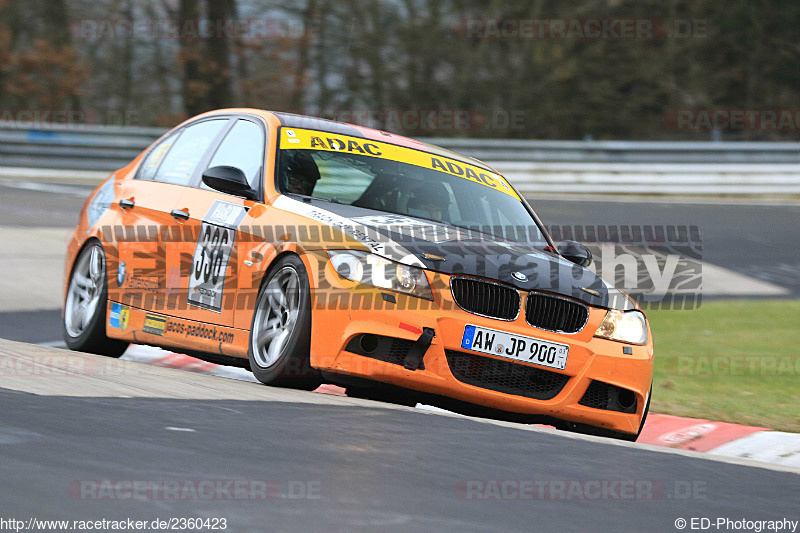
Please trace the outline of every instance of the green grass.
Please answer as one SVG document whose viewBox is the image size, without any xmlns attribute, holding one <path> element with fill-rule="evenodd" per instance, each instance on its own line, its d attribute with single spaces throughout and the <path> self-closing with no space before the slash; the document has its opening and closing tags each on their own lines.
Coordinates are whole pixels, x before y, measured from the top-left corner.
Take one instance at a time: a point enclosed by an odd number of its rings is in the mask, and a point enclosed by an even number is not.
<svg viewBox="0 0 800 533">
<path fill-rule="evenodd" d="M 647 312 L 653 334 L 655 350 L 654 386 L 651 406 L 652 412 L 710 419 L 765 427 L 800 433 L 800 300 L 738 300 L 708 302 L 693 310 L 652 310 Z"/>
</svg>

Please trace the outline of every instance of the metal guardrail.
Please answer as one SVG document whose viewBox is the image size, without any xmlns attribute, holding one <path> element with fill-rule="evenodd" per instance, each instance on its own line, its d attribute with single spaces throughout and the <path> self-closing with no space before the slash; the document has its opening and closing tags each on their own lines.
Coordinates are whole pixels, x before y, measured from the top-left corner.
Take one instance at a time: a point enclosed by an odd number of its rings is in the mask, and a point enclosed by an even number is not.
<svg viewBox="0 0 800 533">
<path fill-rule="evenodd" d="M 14 124 L 0 122 L 0 166 L 60 169 L 110 171 L 125 165 L 167 130 L 158 128 L 85 126 L 63 126 L 59 125 L 37 128 L 21 128 Z"/>
<path fill-rule="evenodd" d="M 428 138 L 425 141 L 481 159 L 493 165 L 526 194 L 553 193 L 667 194 L 740 195 L 767 194 L 800 194 L 800 142 L 690 142 L 570 141 Z M 97 180 L 98 171 L 111 171 L 127 164 L 166 130 L 158 128 L 98 126 L 69 126 L 21 127 L 15 123 L 0 122 L 0 174 L 13 173 L 17 178 L 39 174 L 56 179 L 82 178 Z"/>
<path fill-rule="evenodd" d="M 427 141 L 486 161 L 577 162 L 628 163 L 787 163 L 800 164 L 800 143 L 790 142 L 682 142 L 658 141 L 571 141 L 432 138 Z"/>
</svg>

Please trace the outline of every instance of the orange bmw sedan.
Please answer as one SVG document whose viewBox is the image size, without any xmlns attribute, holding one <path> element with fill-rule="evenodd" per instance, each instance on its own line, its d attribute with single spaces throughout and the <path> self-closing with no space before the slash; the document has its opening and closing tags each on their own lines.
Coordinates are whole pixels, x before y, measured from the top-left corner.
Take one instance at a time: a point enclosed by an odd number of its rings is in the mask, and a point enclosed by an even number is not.
<svg viewBox="0 0 800 533">
<path fill-rule="evenodd" d="M 130 342 L 166 347 L 208 359 L 247 366 L 263 384 L 312 389 L 324 381 L 345 386 L 351 395 L 410 404 L 421 401 L 463 413 L 533 423 L 547 423 L 563 429 L 635 441 L 648 413 L 653 367 L 653 343 L 646 316 L 633 300 L 590 271 L 591 253 L 576 241 L 554 243 L 530 205 L 498 172 L 483 162 L 419 141 L 368 128 L 309 117 L 251 109 L 225 109 L 196 116 L 166 133 L 134 160 L 101 183 L 86 202 L 68 249 L 65 265 L 63 335 L 69 348 L 120 357 Z"/>
</svg>

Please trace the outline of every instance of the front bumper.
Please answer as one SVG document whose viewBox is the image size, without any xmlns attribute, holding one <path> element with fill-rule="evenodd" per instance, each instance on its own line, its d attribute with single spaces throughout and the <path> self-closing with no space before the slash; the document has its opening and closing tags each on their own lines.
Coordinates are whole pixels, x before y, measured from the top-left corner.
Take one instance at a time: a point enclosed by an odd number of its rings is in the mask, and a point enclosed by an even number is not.
<svg viewBox="0 0 800 533">
<path fill-rule="evenodd" d="M 502 411 L 580 423 L 631 434 L 638 432 L 652 381 L 653 358 L 652 339 L 645 346 L 634 346 L 592 337 L 606 313 L 605 309 L 591 308 L 586 326 L 576 334 L 555 333 L 527 325 L 523 312 L 513 321 L 496 320 L 469 313 L 456 305 L 449 290 L 449 276 L 427 272 L 434 294 L 433 302 L 391 292 L 396 304 L 383 299 L 387 291 L 359 286 L 340 278 L 324 289 L 312 291 L 313 316 L 312 321 L 311 365 L 323 371 L 369 379 Z M 563 371 L 462 349 L 461 345 L 464 328 L 469 324 L 570 345 L 569 357 Z M 409 369 L 401 353 L 389 354 L 384 348 L 368 355 L 352 348 L 362 334 L 398 339 L 401 347 L 418 340 L 427 327 L 436 332 L 423 358 L 424 368 Z M 598 391 L 624 389 L 627 398 L 635 398 L 635 405 L 626 412 L 602 407 L 596 398 Z M 487 365 L 501 378 L 489 378 L 473 370 Z M 545 385 L 531 387 L 532 380 L 546 381 Z M 503 383 L 504 374 L 516 384 Z M 630 354 L 623 353 L 623 347 L 629 348 Z M 549 386 L 551 393 L 541 392 Z M 596 401 L 587 401 L 593 394 Z M 326 275 L 329 281 L 336 276 Z"/>
</svg>

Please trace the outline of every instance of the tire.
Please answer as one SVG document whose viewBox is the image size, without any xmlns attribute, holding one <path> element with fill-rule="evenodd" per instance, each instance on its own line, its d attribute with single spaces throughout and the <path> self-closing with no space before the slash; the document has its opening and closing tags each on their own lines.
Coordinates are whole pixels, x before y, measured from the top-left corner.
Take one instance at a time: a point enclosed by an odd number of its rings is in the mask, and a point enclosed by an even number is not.
<svg viewBox="0 0 800 533">
<path fill-rule="evenodd" d="M 650 402 L 652 395 L 652 383 L 649 394 L 647 402 L 643 414 L 639 429 L 634 440 L 638 439 L 645 425 L 646 421 L 649 411 L 650 406 Z"/>
<path fill-rule="evenodd" d="M 98 241 L 94 240 L 85 246 L 78 256 L 71 271 L 62 320 L 62 334 L 67 347 L 73 350 L 86 352 L 113 357 L 120 357 L 130 344 L 122 340 L 111 339 L 106 336 L 105 321 L 108 298 L 106 261 L 102 246 Z"/>
<path fill-rule="evenodd" d="M 278 260 L 270 269 L 260 289 L 252 321 L 248 354 L 251 370 L 258 380 L 267 385 L 313 390 L 322 383 L 320 372 L 310 366 L 310 354 L 311 311 L 309 279 L 302 260 L 297 255 L 288 255 Z"/>
</svg>

